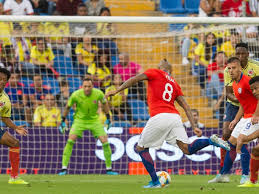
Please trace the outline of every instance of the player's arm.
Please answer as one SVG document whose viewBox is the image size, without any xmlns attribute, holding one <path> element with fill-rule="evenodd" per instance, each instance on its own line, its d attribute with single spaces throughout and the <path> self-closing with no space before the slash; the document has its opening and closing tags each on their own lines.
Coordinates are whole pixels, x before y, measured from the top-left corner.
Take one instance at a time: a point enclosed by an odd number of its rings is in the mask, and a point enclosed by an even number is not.
<svg viewBox="0 0 259 194">
<path fill-rule="evenodd" d="M 233 90 L 232 86 L 225 86 L 226 90 L 226 94 L 227 98 L 233 102 L 239 103 L 239 102 L 233 92 Z"/>
<path fill-rule="evenodd" d="M 146 74 L 142 73 L 140 74 L 139 74 L 129 79 L 122 84 L 117 90 L 108 92 L 106 95 L 106 97 L 112 96 L 127 88 L 128 88 L 140 81 L 147 80 L 148 80 L 148 78 Z"/>
<path fill-rule="evenodd" d="M 259 138 L 259 130 L 256 130 L 256 131 L 249 135 L 244 138 L 244 142 L 248 142 L 247 143 L 257 138 Z"/>
<path fill-rule="evenodd" d="M 229 129 L 232 130 L 233 130 L 235 126 L 239 121 L 242 117 L 244 113 L 244 110 L 242 106 L 240 104 L 239 109 L 233 121 L 231 121 L 231 123 L 229 125 Z"/>
<path fill-rule="evenodd" d="M 257 103 L 257 106 L 252 118 L 251 119 L 252 124 L 257 124 L 259 121 L 259 103 Z"/>
<path fill-rule="evenodd" d="M 107 101 L 103 103 L 102 104 L 102 109 L 103 111 L 106 115 L 109 114 L 110 110 L 108 101 Z"/>
<path fill-rule="evenodd" d="M 185 100 L 183 96 L 178 96 L 176 99 L 177 103 L 183 108 L 191 124 L 192 128 L 193 129 L 195 134 L 199 137 L 202 135 L 202 131 L 198 128 L 195 125 L 195 123 L 192 115 L 191 110 L 189 106 Z"/>
<path fill-rule="evenodd" d="M 4 122 L 7 127 L 14 129 L 17 133 L 21 135 L 25 135 L 26 136 L 28 132 L 26 131 L 28 130 L 24 129 L 24 125 L 19 126 L 15 125 L 9 117 L 2 117 L 2 121 Z"/>
<path fill-rule="evenodd" d="M 64 122 L 66 120 L 67 116 L 69 113 L 71 106 L 70 106 L 67 104 L 64 110 L 62 117 L 62 122 Z"/>
</svg>

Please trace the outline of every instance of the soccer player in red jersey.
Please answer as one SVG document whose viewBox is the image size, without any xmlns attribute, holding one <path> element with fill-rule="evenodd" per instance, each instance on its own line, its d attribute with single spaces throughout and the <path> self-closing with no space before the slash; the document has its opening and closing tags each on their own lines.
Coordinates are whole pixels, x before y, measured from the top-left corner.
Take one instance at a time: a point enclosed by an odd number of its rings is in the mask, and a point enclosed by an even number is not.
<svg viewBox="0 0 259 194">
<path fill-rule="evenodd" d="M 144 80 L 148 80 L 148 89 L 147 93 L 148 99 L 148 103 L 151 117 L 144 128 L 137 145 L 136 149 L 140 156 L 145 167 L 150 175 L 152 180 L 143 188 L 159 188 L 161 185 L 156 174 L 154 167 L 154 163 L 149 152 L 149 148 L 154 148 L 159 149 L 165 140 L 172 145 L 176 145 L 186 154 L 190 155 L 207 146 L 212 145 L 218 146 L 230 150 L 228 143 L 214 135 L 206 139 L 198 139 L 190 144 L 189 140 L 179 114 L 174 105 L 175 101 L 183 108 L 190 122 L 195 134 L 199 137 L 202 135 L 202 131 L 196 127 L 192 115 L 191 110 L 184 98 L 180 87 L 173 77 L 171 75 L 172 66 L 164 59 L 159 65 L 158 69 L 150 69 L 129 79 L 120 86 L 117 90 L 107 93 L 107 97 L 114 95 L 140 81 Z"/>
<path fill-rule="evenodd" d="M 259 106 L 258 101 L 251 91 L 249 83 L 250 77 L 246 76 L 242 72 L 241 62 L 239 58 L 235 57 L 228 58 L 227 67 L 230 75 L 233 81 L 233 85 L 232 85 L 234 93 L 240 104 L 239 110 L 234 120 L 229 125 L 230 129 L 233 130 L 229 139 L 229 143 L 231 148 L 231 150 L 227 152 L 225 157 L 223 169 L 222 168 L 221 173 L 216 176 L 217 182 L 222 182 L 219 180 L 223 179 L 224 175 L 228 174 L 236 157 L 237 151 L 241 153 L 242 174 L 248 176 L 249 172 L 249 168 L 250 154 L 247 147 L 247 144 L 241 145 L 241 144 L 236 148 L 237 143 L 237 139 L 241 133 L 246 136 L 250 134 L 259 129 L 259 125 L 252 125 L 251 120 L 254 116 L 259 115 Z"/>
<path fill-rule="evenodd" d="M 258 179 L 259 163 L 259 144 L 256 145 L 256 146 L 252 148 L 250 163 L 250 180 L 249 180 L 243 184 L 238 186 L 239 187 L 259 187 L 259 184 L 257 183 Z M 259 125 L 258 123 L 259 119 L 259 115 L 257 114 L 253 114 L 253 116 L 251 119 L 252 128 L 253 127 L 257 129 L 257 130 L 251 134 L 247 136 L 241 132 L 237 140 L 237 153 L 241 153 L 240 147 L 241 148 L 243 144 L 251 141 L 254 139 L 259 138 Z M 249 82 L 251 90 L 256 99 L 259 100 L 259 76 L 258 76 L 251 78 Z"/>
<path fill-rule="evenodd" d="M 7 69 L 1 68 L 0 69 L 0 117 L 7 127 L 14 129 L 17 133 L 23 136 L 23 135 L 27 135 L 27 130 L 23 128 L 25 126 L 16 126 L 12 121 L 10 118 L 11 116 L 11 104 L 10 100 L 8 96 L 4 91 L 4 89 L 11 75 L 11 74 Z M 20 148 L 19 141 L 12 136 L 9 132 L 4 129 L 0 129 L 0 144 L 5 145 L 9 147 L 9 158 L 11 165 L 11 177 L 8 182 L 10 184 L 27 184 L 29 183 L 23 180 L 18 177 L 19 163 L 19 154 Z"/>
</svg>

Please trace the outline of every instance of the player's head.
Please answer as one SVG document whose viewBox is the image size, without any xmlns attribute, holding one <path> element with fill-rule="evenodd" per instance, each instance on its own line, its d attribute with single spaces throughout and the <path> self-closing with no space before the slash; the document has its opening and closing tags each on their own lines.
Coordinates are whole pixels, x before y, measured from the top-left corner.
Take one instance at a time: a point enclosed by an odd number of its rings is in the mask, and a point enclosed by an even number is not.
<svg viewBox="0 0 259 194">
<path fill-rule="evenodd" d="M 54 107 L 55 105 L 55 99 L 54 95 L 50 94 L 46 94 L 44 99 L 44 103 L 46 107 Z"/>
<path fill-rule="evenodd" d="M 199 113 L 197 109 L 191 109 L 192 115 L 195 123 L 198 123 L 199 119 Z"/>
<path fill-rule="evenodd" d="M 11 75 L 10 71 L 8 71 L 8 70 L 4 68 L 0 68 L 0 92 L 2 92 L 4 90 L 5 86 L 7 83 Z"/>
<path fill-rule="evenodd" d="M 227 64 L 228 71 L 230 76 L 233 80 L 237 81 L 241 78 L 240 77 L 242 71 L 241 62 L 239 58 L 237 57 L 232 57 L 228 59 Z"/>
<path fill-rule="evenodd" d="M 259 76 L 257 76 L 253 77 L 253 78 L 249 80 L 250 87 L 254 96 L 258 99 L 259 99 Z"/>
<path fill-rule="evenodd" d="M 122 76 L 119 74 L 114 74 L 112 78 L 112 81 L 114 85 L 121 85 L 122 81 Z"/>
<path fill-rule="evenodd" d="M 89 78 L 84 78 L 82 87 L 86 96 L 89 96 L 90 95 L 93 88 L 93 83 L 91 79 Z"/>
<path fill-rule="evenodd" d="M 166 60 L 168 59 L 165 59 L 161 60 L 161 61 L 158 66 L 158 69 L 168 72 L 170 74 L 172 70 L 172 65 Z"/>
<path fill-rule="evenodd" d="M 241 66 L 244 67 L 247 65 L 249 55 L 248 44 L 246 43 L 244 43 L 240 42 L 242 43 L 237 43 L 235 49 L 236 55 L 235 53 L 236 57 L 238 57 L 239 58 L 241 62 Z"/>
</svg>

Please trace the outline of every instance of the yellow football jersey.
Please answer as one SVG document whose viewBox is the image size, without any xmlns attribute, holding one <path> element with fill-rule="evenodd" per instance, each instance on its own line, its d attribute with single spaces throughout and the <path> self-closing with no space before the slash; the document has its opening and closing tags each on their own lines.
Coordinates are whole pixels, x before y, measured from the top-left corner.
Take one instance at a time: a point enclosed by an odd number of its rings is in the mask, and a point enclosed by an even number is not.
<svg viewBox="0 0 259 194">
<path fill-rule="evenodd" d="M 41 126 L 46 127 L 57 127 L 57 122 L 61 122 L 61 112 L 59 108 L 53 107 L 49 110 L 44 106 L 46 105 L 42 105 L 37 107 L 34 113 L 34 123 L 41 123 Z"/>
<path fill-rule="evenodd" d="M 3 117 L 11 117 L 11 103 L 8 95 L 3 91 L 4 92 L 0 93 L 0 116 Z"/>
</svg>

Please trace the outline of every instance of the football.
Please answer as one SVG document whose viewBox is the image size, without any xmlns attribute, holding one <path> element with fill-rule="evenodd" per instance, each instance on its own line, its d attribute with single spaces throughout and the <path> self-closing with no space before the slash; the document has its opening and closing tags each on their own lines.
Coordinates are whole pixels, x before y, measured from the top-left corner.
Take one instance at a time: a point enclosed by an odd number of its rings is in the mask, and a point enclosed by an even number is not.
<svg viewBox="0 0 259 194">
<path fill-rule="evenodd" d="M 171 183 L 171 178 L 169 174 L 165 171 L 159 171 L 156 173 L 162 186 L 163 187 Z"/>
</svg>

